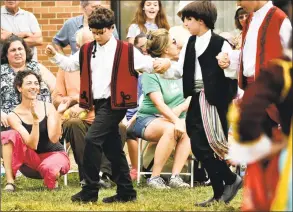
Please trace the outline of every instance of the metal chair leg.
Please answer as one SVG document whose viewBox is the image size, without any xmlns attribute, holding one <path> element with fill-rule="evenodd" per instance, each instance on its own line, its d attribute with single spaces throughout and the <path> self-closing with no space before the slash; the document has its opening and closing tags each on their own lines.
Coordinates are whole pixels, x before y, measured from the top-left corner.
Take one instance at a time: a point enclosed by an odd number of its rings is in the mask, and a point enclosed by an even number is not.
<svg viewBox="0 0 293 212">
<path fill-rule="evenodd" d="M 64 180 L 64 186 L 67 186 L 68 182 L 67 181 L 67 174 L 65 174 L 64 176 L 63 174 Z M 65 152 L 67 153 L 66 140 L 64 139 L 63 143 Z"/>
</svg>

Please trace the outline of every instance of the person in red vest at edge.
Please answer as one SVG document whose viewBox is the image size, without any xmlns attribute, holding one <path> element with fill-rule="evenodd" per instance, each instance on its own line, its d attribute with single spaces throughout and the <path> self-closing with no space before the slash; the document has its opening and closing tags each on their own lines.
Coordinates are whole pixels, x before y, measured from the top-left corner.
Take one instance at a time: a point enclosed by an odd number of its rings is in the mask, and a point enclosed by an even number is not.
<svg viewBox="0 0 293 212">
<path fill-rule="evenodd" d="M 52 62 L 56 64 L 65 71 L 76 71 L 80 70 L 81 74 L 80 96 L 79 103 L 80 107 L 88 110 L 94 106 L 95 110 L 95 119 L 92 125 L 89 129 L 85 137 L 86 144 L 84 152 L 84 168 L 86 185 L 82 187 L 81 191 L 71 197 L 72 202 L 97 202 L 99 190 L 98 184 L 102 150 L 112 164 L 112 177 L 117 185 L 117 194 L 103 199 L 104 203 L 136 201 L 136 192 L 133 187 L 129 172 L 128 164 L 125 155 L 123 151 L 121 139 L 119 134 L 118 125 L 125 115 L 127 109 L 137 107 L 137 83 L 138 71 L 162 73 L 172 66 L 169 59 L 159 59 L 155 60 L 148 56 L 143 55 L 131 44 L 117 40 L 113 37 L 114 23 L 114 11 L 101 7 L 95 9 L 89 17 L 88 21 L 89 27 L 94 36 L 94 41 L 83 45 L 81 49 L 69 58 L 56 52 L 56 51 L 51 45 L 47 45 L 46 52 Z"/>
<path fill-rule="evenodd" d="M 220 62 L 227 63 L 239 60 L 239 66 L 238 81 L 239 87 L 245 91 L 255 80 L 258 76 L 262 67 L 263 67 L 271 60 L 282 56 L 282 50 L 288 48 L 289 44 L 292 27 L 291 23 L 286 14 L 279 8 L 273 5 L 272 1 L 241 1 L 243 0 L 237 2 L 249 15 L 243 28 L 242 46 L 241 50 L 235 50 L 234 53 L 226 57 Z M 280 124 L 278 112 L 275 105 L 271 105 L 266 109 L 267 113 L 267 117 L 264 122 L 264 126 L 269 135 L 273 134 L 275 136 L 279 134 L 278 129 L 278 124 Z"/>
<path fill-rule="evenodd" d="M 230 162 L 239 163 L 244 162 L 250 164 L 247 170 L 248 174 L 245 179 L 245 185 L 243 195 L 242 211 L 292 211 L 292 145 L 293 139 L 292 135 L 293 127 L 293 80 L 292 57 L 292 31 L 291 33 L 291 41 L 288 49 L 284 49 L 282 57 L 269 61 L 265 68 L 262 68 L 260 73 L 254 84 L 249 87 L 245 92 L 238 109 L 235 105 L 230 108 L 228 118 L 232 125 L 234 137 L 236 142 L 232 143 L 229 149 Z M 266 109 L 271 103 L 275 103 L 280 115 L 281 126 L 283 135 L 282 139 L 278 140 L 271 138 L 265 133 L 262 124 L 266 116 Z M 276 0 L 274 4 L 286 11 L 292 22 L 292 1 L 284 0 Z M 270 163 L 265 171 L 263 171 L 263 162 L 270 158 Z"/>
<path fill-rule="evenodd" d="M 251 144 L 250 148 L 245 151 L 252 154 L 256 151 L 258 146 L 262 147 L 264 152 L 267 146 L 263 146 L 260 142 L 256 142 L 258 138 L 253 139 L 256 131 L 262 129 L 267 136 L 272 138 L 273 141 L 282 140 L 282 135 L 278 126 L 280 126 L 279 113 L 276 105 L 272 104 L 266 105 L 264 113 L 259 116 L 257 106 L 252 106 L 252 101 L 257 104 L 264 100 L 263 93 L 269 92 L 269 89 L 264 91 L 260 91 L 256 85 L 253 85 L 260 75 L 264 81 L 267 76 L 267 83 L 270 80 L 269 75 L 261 73 L 271 60 L 282 57 L 283 51 L 289 47 L 292 28 L 290 21 L 282 10 L 274 6 L 271 1 L 240 1 L 240 6 L 250 13 L 243 30 L 243 45 L 240 58 L 239 87 L 245 90 L 244 97 L 239 103 L 241 107 L 250 107 L 250 113 L 242 113 L 241 117 L 246 117 L 243 126 L 242 123 L 233 130 L 237 131 L 239 127 L 243 128 L 241 136 L 236 139 Z M 277 157 L 267 157 L 260 160 L 250 159 L 248 167 L 244 182 L 244 199 L 243 210 L 260 210 L 264 211 L 269 210 L 278 179 L 277 168 L 276 168 L 278 160 Z M 260 126 L 256 126 L 255 122 L 249 120 L 253 119 L 258 119 Z M 286 2 L 284 0 L 274 1 L 277 4 Z M 238 156 L 246 157 L 238 152 Z M 262 94 L 257 95 L 256 92 L 263 92 Z M 242 162 L 246 159 L 243 157 Z M 273 71 L 278 69 L 271 69 Z M 277 103 L 272 101 L 270 103 Z M 253 130 L 250 132 L 252 126 Z"/>
</svg>

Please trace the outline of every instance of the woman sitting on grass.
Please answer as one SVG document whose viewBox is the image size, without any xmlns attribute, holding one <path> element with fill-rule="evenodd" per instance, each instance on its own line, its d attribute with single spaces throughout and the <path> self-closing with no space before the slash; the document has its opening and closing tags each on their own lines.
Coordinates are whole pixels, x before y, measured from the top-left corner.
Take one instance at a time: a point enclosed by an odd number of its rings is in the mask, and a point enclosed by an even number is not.
<svg viewBox="0 0 293 212">
<path fill-rule="evenodd" d="M 189 98 L 185 100 L 183 96 L 182 85 L 182 80 L 170 80 L 164 79 L 158 74 L 147 74 L 143 73 L 142 78 L 142 88 L 144 95 L 144 99 L 137 114 L 136 123 L 130 127 L 134 135 L 150 142 L 158 142 L 155 153 L 153 170 L 151 178 L 149 179 L 147 183 L 150 187 L 157 188 L 169 188 L 169 186 L 174 188 L 183 187 L 189 187 L 189 185 L 182 180 L 179 175 L 191 151 L 190 141 L 185 129 L 185 112 L 188 108 L 190 100 Z M 165 29 L 159 29 L 154 31 L 150 31 L 147 35 L 147 51 L 152 57 L 169 58 L 172 62 L 178 58 L 178 51 L 176 41 L 170 37 L 169 32 Z M 172 173 L 168 187 L 160 175 L 161 171 L 167 160 L 169 158 L 174 147 L 176 148 Z"/>
<path fill-rule="evenodd" d="M 38 171 L 43 179 L 46 186 L 50 189 L 54 189 L 57 184 L 57 180 L 60 174 L 65 174 L 69 171 L 70 165 L 69 159 L 65 152 L 63 147 L 59 142 L 59 138 L 61 134 L 61 122 L 60 118 L 62 114 L 57 113 L 53 105 L 36 99 L 40 89 L 41 77 L 32 71 L 22 71 L 17 73 L 14 81 L 15 91 L 20 95 L 21 103 L 8 115 L 8 121 L 15 134 L 8 131 L 1 133 L 3 157 L 7 180 L 5 190 L 11 192 L 15 191 L 14 179 L 17 171 L 24 164 L 33 170 Z"/>
</svg>

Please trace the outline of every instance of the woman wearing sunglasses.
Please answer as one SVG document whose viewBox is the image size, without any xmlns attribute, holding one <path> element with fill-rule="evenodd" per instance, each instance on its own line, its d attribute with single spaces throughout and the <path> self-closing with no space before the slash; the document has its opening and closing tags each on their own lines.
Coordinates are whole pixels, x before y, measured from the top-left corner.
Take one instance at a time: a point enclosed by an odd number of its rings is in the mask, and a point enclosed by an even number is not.
<svg viewBox="0 0 293 212">
<path fill-rule="evenodd" d="M 129 129 L 134 135 L 150 142 L 154 142 L 158 143 L 155 152 L 153 169 L 151 177 L 147 182 L 148 186 L 159 189 L 165 189 L 170 187 L 174 188 L 183 187 L 189 187 L 189 184 L 185 183 L 179 176 L 182 169 L 191 151 L 190 142 L 185 129 L 185 113 L 189 107 L 190 98 L 185 100 L 183 96 L 182 79 L 170 80 L 162 78 L 159 74 L 142 74 L 142 87 L 144 98 L 142 103 L 138 111 L 136 121 Z M 154 31 L 150 31 L 147 35 L 147 50 L 149 55 L 158 58 L 168 58 L 172 61 L 177 61 L 179 53 L 176 42 L 170 35 L 166 29 L 159 29 Z M 172 170 L 172 175 L 169 182 L 169 186 L 167 186 L 164 180 L 160 176 L 162 170 L 175 146 L 175 151 L 174 162 Z"/>
<path fill-rule="evenodd" d="M 236 36 L 234 38 L 233 43 L 235 47 L 236 51 L 237 50 L 241 49 L 242 41 L 242 30 L 246 20 L 248 16 L 248 13 L 241 7 L 239 7 L 236 11 L 234 18 L 235 22 L 235 26 L 236 26 L 238 32 Z"/>
</svg>

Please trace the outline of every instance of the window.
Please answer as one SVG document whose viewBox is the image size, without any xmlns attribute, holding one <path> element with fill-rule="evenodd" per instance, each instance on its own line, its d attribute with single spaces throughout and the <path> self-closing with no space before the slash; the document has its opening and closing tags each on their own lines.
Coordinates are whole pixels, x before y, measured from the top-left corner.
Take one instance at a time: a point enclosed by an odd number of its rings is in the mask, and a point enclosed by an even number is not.
<svg viewBox="0 0 293 212">
<path fill-rule="evenodd" d="M 219 33 L 224 31 L 227 32 L 233 31 L 235 29 L 234 22 L 234 15 L 236 11 L 237 6 L 235 1 L 211 1 L 217 6 L 218 16 L 216 24 L 215 33 Z M 115 17 L 120 20 L 120 36 L 122 40 L 125 40 L 127 30 L 130 25 L 130 23 L 134 16 L 140 1 L 120 1 L 120 12 L 115 11 L 115 14 L 120 14 L 120 17 Z M 179 25 L 183 23 L 177 15 L 179 1 L 162 1 L 163 6 L 166 12 L 167 16 L 170 26 Z"/>
</svg>

